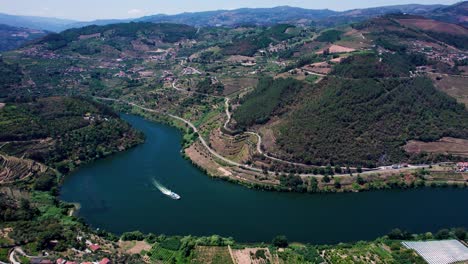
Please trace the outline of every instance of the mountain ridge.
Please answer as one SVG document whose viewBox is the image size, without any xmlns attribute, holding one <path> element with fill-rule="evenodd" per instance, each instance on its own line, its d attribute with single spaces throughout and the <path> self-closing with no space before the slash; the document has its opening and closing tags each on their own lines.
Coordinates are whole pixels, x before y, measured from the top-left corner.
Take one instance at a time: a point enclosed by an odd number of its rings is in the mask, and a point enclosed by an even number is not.
<svg viewBox="0 0 468 264">
<path fill-rule="evenodd" d="M 328 9 L 311 9 L 289 6 L 280 6 L 269 8 L 242 8 L 231 10 L 217 10 L 197 12 L 186 12 L 172 15 L 162 14 L 157 14 L 145 16 L 137 18 L 117 19 L 99 19 L 91 21 L 82 21 L 54 18 L 27 16 L 18 16 L 0 13 L 0 24 L 24 27 L 58 32 L 71 28 L 81 27 L 91 25 L 104 25 L 117 23 L 134 22 L 146 22 L 159 23 L 166 22 L 184 24 L 203 27 L 210 26 L 236 26 L 244 24 L 267 25 L 279 23 L 287 23 L 307 25 L 318 23 L 322 23 L 326 25 L 353 22 L 368 18 L 391 13 L 404 13 L 425 15 L 430 16 L 431 12 L 438 9 L 441 14 L 434 16 L 444 20 L 453 19 L 450 15 L 442 15 L 453 9 L 465 6 L 467 1 L 450 6 L 446 5 L 426 5 L 418 4 L 396 5 L 347 10 L 343 11 L 335 11 Z"/>
</svg>

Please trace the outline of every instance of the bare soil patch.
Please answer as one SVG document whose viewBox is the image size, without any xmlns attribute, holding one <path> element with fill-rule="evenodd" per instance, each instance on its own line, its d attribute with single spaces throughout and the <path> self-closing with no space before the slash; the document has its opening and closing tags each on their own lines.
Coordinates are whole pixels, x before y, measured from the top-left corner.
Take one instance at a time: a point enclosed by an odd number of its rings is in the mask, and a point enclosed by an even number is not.
<svg viewBox="0 0 468 264">
<path fill-rule="evenodd" d="M 218 167 L 218 171 L 219 171 L 225 176 L 232 176 L 232 173 L 226 169 L 222 167 Z"/>
<path fill-rule="evenodd" d="M 468 29 L 458 25 L 433 20 L 429 19 L 399 19 L 398 22 L 406 26 L 410 27 L 414 27 L 422 30 L 435 32 L 452 34 L 457 35 L 468 35 Z"/>
<path fill-rule="evenodd" d="M 441 76 L 437 74 L 432 74 L 430 75 L 434 82 L 435 86 L 440 90 L 455 98 L 459 102 L 465 104 L 468 108 L 468 78 L 463 77 L 451 76 Z M 437 80 L 438 76 L 440 80 Z"/>
<path fill-rule="evenodd" d="M 450 154 L 459 156 L 468 157 L 468 140 L 448 137 L 445 137 L 435 142 L 425 142 L 413 140 L 409 141 L 404 147 L 405 151 L 412 153 L 419 153 L 424 152 L 431 153 L 446 154 Z"/>
<path fill-rule="evenodd" d="M 0 103 L 0 109 L 4 108 L 5 107 L 5 103 Z"/>
<path fill-rule="evenodd" d="M 303 70 L 309 72 L 317 73 L 321 74 L 325 74 L 325 75 L 331 72 L 332 68 L 332 67 L 329 63 L 325 61 L 326 62 L 319 62 L 308 65 L 305 66 L 301 68 Z"/>
<path fill-rule="evenodd" d="M 205 148 L 198 142 L 193 143 L 189 148 L 185 149 L 185 153 L 191 160 L 194 164 L 200 167 L 205 169 L 210 175 L 215 176 L 220 175 L 218 168 L 219 168 L 219 164 L 218 164 L 212 159 L 211 154 L 207 152 Z"/>
<path fill-rule="evenodd" d="M 273 258 L 268 248 L 244 248 L 246 249 L 236 250 L 232 250 L 232 256 L 237 264 L 260 264 L 273 263 Z"/>
<path fill-rule="evenodd" d="M 256 86 L 258 82 L 258 78 L 227 78 L 221 80 L 224 86 L 224 90 L 223 95 L 228 95 L 247 88 Z"/>
<path fill-rule="evenodd" d="M 255 62 L 256 60 L 256 58 L 255 57 L 251 57 L 239 55 L 232 55 L 234 56 L 230 56 L 227 60 L 229 62 L 239 63 L 244 62 L 251 61 Z"/>
<path fill-rule="evenodd" d="M 329 51 L 329 53 L 347 53 L 355 51 L 356 49 L 351 48 L 338 45 L 333 44 L 315 53 L 320 54 L 321 54 L 326 50 L 328 49 Z"/>
<path fill-rule="evenodd" d="M 130 254 L 140 254 L 143 250 L 147 251 L 151 249 L 151 245 L 144 241 L 119 241 L 119 246 L 125 253 Z"/>
</svg>

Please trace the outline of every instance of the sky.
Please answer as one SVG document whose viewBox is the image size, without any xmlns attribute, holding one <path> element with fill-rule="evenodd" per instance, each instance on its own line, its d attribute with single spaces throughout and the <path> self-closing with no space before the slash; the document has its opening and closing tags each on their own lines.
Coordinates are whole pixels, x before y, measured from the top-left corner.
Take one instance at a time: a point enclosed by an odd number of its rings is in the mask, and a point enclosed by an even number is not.
<svg viewBox="0 0 468 264">
<path fill-rule="evenodd" d="M 454 4 L 460 0 L 329 0 L 325 1 L 321 0 L 216 0 L 0 0 L 0 13 L 19 15 L 39 16 L 63 18 L 85 21 L 98 19 L 123 18 L 132 18 L 161 13 L 168 14 L 175 14 L 185 12 L 193 12 L 224 9 L 233 9 L 245 7 L 255 8 L 256 7 L 271 7 L 285 5 L 314 9 L 329 9 L 339 11 L 360 8 L 414 3 L 423 4 Z"/>
</svg>

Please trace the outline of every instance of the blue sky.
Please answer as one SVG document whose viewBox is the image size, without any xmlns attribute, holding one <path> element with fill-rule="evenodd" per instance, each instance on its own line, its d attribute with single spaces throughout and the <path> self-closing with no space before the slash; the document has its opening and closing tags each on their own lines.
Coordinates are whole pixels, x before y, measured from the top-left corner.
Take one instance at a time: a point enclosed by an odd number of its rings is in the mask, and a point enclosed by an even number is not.
<svg viewBox="0 0 468 264">
<path fill-rule="evenodd" d="M 221 9 L 232 9 L 244 7 L 272 7 L 282 5 L 287 5 L 315 9 L 324 9 L 326 8 L 338 11 L 359 8 L 413 3 L 424 4 L 455 4 L 458 0 L 329 0 L 325 1 L 319 0 L 215 0 L 0 0 L 0 12 L 11 14 L 41 16 L 65 18 L 80 20 L 109 19 L 107 18 L 128 18 L 160 13 L 173 14 L 184 12 L 191 12 Z"/>
</svg>

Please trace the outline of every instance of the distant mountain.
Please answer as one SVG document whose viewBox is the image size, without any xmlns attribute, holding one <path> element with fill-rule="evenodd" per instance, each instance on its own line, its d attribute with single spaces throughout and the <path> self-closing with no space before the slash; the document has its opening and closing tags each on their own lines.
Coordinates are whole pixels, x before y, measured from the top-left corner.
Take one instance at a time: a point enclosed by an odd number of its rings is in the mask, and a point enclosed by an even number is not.
<svg viewBox="0 0 468 264">
<path fill-rule="evenodd" d="M 252 25 L 268 25 L 281 23 L 285 23 L 299 25 L 307 25 L 319 23 L 328 26 L 343 23 L 355 22 L 374 17 L 392 13 L 404 13 L 427 16 L 449 22 L 464 23 L 468 22 L 467 11 L 467 2 L 463 2 L 452 6 L 436 5 L 424 5 L 416 4 L 389 6 L 361 9 L 357 9 L 339 12 L 326 9 L 317 10 L 286 6 L 282 6 L 271 8 L 244 8 L 232 10 L 222 10 L 188 13 L 184 13 L 173 15 L 158 14 L 134 19 L 116 19 L 98 20 L 86 22 L 51 18 L 19 16 L 0 14 L 0 24 L 53 31 L 58 32 L 66 29 L 82 27 L 92 25 L 104 25 L 131 22 L 176 23 L 200 27 L 213 26 L 225 26 L 229 27 L 243 25 L 247 24 Z"/>
<path fill-rule="evenodd" d="M 14 27 L 0 24 L 0 51 L 12 50 L 17 48 L 28 42 L 39 38 L 45 36 L 48 32 L 46 31 L 33 29 L 23 28 Z"/>
<path fill-rule="evenodd" d="M 383 15 L 391 13 L 397 13 L 420 14 L 425 14 L 432 11 L 441 8 L 448 6 L 442 5 L 431 5 L 411 4 L 403 5 L 387 6 L 371 8 L 363 9 L 356 9 L 342 12 L 338 15 L 342 16 L 357 17 L 364 16 L 366 17 Z"/>
<path fill-rule="evenodd" d="M 431 5 L 411 4 L 406 5 L 402 5 L 388 6 L 369 8 L 363 9 L 357 9 L 345 11 L 341 12 L 336 15 L 330 16 L 321 23 L 329 22 L 328 25 L 361 21 L 369 18 L 395 13 L 403 13 L 417 15 L 425 15 L 439 8 L 447 7 L 443 5 Z"/>
<path fill-rule="evenodd" d="M 184 13 L 176 15 L 159 15 L 144 17 L 137 20 L 157 23 L 162 22 L 182 23 L 197 26 L 233 26 L 245 24 L 263 25 L 267 24 L 286 23 L 296 23 L 294 24 L 308 23 L 322 19 L 338 13 L 327 9 L 321 10 L 314 10 L 285 6 L 279 6 L 281 7 L 267 8 L 245 8 L 233 10 L 223 10 L 192 13 Z"/>
<path fill-rule="evenodd" d="M 434 10 L 445 7 L 444 5 L 427 5 L 412 4 L 408 5 L 402 5 L 350 10 L 348 11 L 339 12 L 326 9 L 322 10 L 316 10 L 285 6 L 270 8 L 245 8 L 233 10 L 223 10 L 192 13 L 184 13 L 176 15 L 158 15 L 143 17 L 136 20 L 141 21 L 157 23 L 162 22 L 167 22 L 187 24 L 195 26 L 233 26 L 245 24 L 265 25 L 281 23 L 298 24 L 305 24 L 318 23 L 331 24 L 351 22 L 391 13 L 427 14 Z"/>
<path fill-rule="evenodd" d="M 101 26 L 113 24 L 127 23 L 132 22 L 137 22 L 138 19 L 101 19 L 92 21 L 84 22 L 77 22 L 70 24 L 67 25 L 67 29 L 74 28 L 79 28 L 94 25 Z"/>
<path fill-rule="evenodd" d="M 464 1 L 447 7 L 442 7 L 435 10 L 427 15 L 428 17 L 446 22 L 460 24 L 466 27 L 468 27 L 468 1 Z"/>
<path fill-rule="evenodd" d="M 3 24 L 16 27 L 20 27 L 58 32 L 69 28 L 69 25 L 78 22 L 73 20 L 62 19 L 42 17 L 28 16 L 20 16 L 4 14 L 0 13 L 0 24 Z"/>
</svg>

